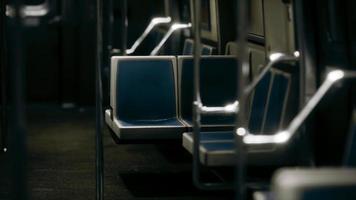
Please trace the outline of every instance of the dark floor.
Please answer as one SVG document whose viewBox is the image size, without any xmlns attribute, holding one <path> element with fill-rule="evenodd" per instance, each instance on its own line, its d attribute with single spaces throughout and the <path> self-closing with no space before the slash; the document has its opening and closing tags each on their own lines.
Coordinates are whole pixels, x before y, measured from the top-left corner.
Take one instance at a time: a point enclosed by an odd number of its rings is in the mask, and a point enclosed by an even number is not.
<svg viewBox="0 0 356 200">
<path fill-rule="evenodd" d="M 94 139 L 95 117 L 93 109 L 83 109 L 63 110 L 56 106 L 31 106 L 28 113 L 28 157 L 29 161 L 28 182 L 30 197 L 37 200 L 72 199 L 95 199 L 95 143 Z M 181 148 L 180 142 L 155 144 L 130 144 L 116 145 L 110 136 L 109 131 L 105 129 L 104 136 L 105 162 L 105 200 L 118 199 L 211 199 L 232 199 L 232 192 L 207 193 L 198 190 L 191 184 L 191 166 L 190 155 Z M 0 200 L 8 199 L 9 181 L 7 177 L 6 165 L 7 161 L 6 154 L 0 154 Z"/>
</svg>

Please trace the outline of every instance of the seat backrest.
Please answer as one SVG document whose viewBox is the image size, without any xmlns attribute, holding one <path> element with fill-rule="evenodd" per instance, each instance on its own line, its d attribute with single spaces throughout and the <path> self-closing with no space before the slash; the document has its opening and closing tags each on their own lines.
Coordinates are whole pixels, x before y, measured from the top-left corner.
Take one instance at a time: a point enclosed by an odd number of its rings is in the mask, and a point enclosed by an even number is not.
<svg viewBox="0 0 356 200">
<path fill-rule="evenodd" d="M 268 72 L 268 73 L 261 81 L 256 87 L 252 96 L 251 109 L 250 108 L 249 126 L 249 130 L 253 133 L 257 133 L 261 132 L 262 124 L 263 126 L 264 117 L 267 107 L 267 101 L 270 91 L 273 76 L 271 72 Z"/>
<path fill-rule="evenodd" d="M 249 121 L 249 128 L 250 132 L 255 133 L 274 133 L 282 127 L 284 118 L 286 112 L 291 82 L 290 76 L 288 73 L 280 71 L 276 69 L 271 69 L 265 77 L 261 81 L 256 87 L 252 97 L 252 101 L 251 105 Z"/>
<path fill-rule="evenodd" d="M 290 75 L 286 73 L 280 71 L 274 70 L 273 72 L 274 74 L 270 93 L 268 99 L 267 105 L 267 109 L 265 115 L 264 123 L 261 130 L 265 133 L 271 133 L 275 132 L 281 128 L 283 121 L 286 109 L 289 93 L 291 81 L 290 80 Z"/>
<path fill-rule="evenodd" d="M 176 82 L 176 58 L 173 56 L 126 56 L 112 57 L 112 63 L 111 92 L 112 96 L 111 103 L 114 111 L 114 115 L 117 119 L 132 120 L 155 120 L 173 118 L 177 116 L 177 105 Z"/>
<path fill-rule="evenodd" d="M 186 39 L 184 43 L 183 51 L 183 55 L 193 55 L 194 41 L 190 39 Z M 204 55 L 212 55 L 213 53 L 214 47 L 212 47 L 208 45 L 202 44 L 201 54 Z"/>
<path fill-rule="evenodd" d="M 203 104 L 207 106 L 223 106 L 236 101 L 237 89 L 237 78 L 238 74 L 237 69 L 237 59 L 233 56 L 203 56 L 201 60 L 200 75 L 201 86 L 200 91 Z M 191 120 L 192 116 L 192 107 L 194 87 L 193 80 L 194 63 L 192 56 L 180 56 L 178 59 L 179 89 L 180 105 L 180 114 L 183 119 L 187 120 Z M 205 118 L 209 121 L 223 121 L 228 120 L 224 117 L 217 117 L 213 116 Z"/>
</svg>

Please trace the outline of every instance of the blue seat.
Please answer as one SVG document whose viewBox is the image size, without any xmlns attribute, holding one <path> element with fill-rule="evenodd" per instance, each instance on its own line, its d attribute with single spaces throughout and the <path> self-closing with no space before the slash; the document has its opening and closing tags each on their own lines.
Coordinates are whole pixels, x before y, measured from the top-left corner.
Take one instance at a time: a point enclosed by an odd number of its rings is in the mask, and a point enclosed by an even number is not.
<svg viewBox="0 0 356 200">
<path fill-rule="evenodd" d="M 186 39 L 184 43 L 183 51 L 183 55 L 193 55 L 194 41 L 190 39 Z M 203 55 L 212 55 L 214 50 L 214 47 L 207 45 L 203 44 L 202 46 L 201 53 Z"/>
<path fill-rule="evenodd" d="M 237 91 L 237 63 L 236 58 L 229 56 L 208 56 L 206 57 L 202 57 L 201 62 L 201 89 L 200 87 L 202 101 L 205 106 L 219 106 L 228 104 L 236 101 Z M 179 88 L 180 116 L 183 121 L 190 127 L 192 126 L 192 118 L 193 86 L 193 58 L 190 56 L 180 56 L 178 59 Z M 222 117 L 212 116 L 204 116 L 201 121 L 203 129 L 207 129 L 209 128 L 214 129 L 218 127 L 232 127 L 235 121 L 235 117 L 233 116 Z"/>
<path fill-rule="evenodd" d="M 258 133 L 266 131 L 273 133 L 277 131 L 280 128 L 287 105 L 287 100 L 290 95 L 289 90 L 291 83 L 290 75 L 279 71 L 273 68 L 261 81 L 256 87 L 252 97 L 251 110 L 249 118 L 249 130 L 254 133 Z M 235 150 L 234 131 L 229 131 L 222 132 L 220 131 L 210 132 L 202 130 L 200 140 L 200 160 L 202 164 L 209 166 L 229 166 L 235 164 Z M 275 149 L 275 151 L 266 150 L 267 146 L 258 146 L 253 149 L 249 149 L 249 164 L 254 165 L 276 165 L 283 164 L 285 156 L 284 149 Z M 193 153 L 193 144 L 194 146 L 193 133 L 183 133 L 183 145 L 189 152 Z"/>
<path fill-rule="evenodd" d="M 176 58 L 171 56 L 141 57 L 133 56 L 131 57 L 112 57 L 111 97 L 111 102 L 112 112 L 105 112 L 113 116 L 107 116 L 106 120 L 113 119 L 108 124 L 119 139 L 162 139 L 179 138 L 186 129 L 179 119 L 177 114 L 178 108 L 177 102 L 176 75 Z"/>
</svg>

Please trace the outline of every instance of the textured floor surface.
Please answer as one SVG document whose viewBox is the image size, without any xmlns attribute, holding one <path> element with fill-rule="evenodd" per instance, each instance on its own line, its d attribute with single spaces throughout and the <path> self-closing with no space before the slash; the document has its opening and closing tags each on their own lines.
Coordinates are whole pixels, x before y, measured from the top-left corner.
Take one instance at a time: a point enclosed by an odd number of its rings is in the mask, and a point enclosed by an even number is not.
<svg viewBox="0 0 356 200">
<path fill-rule="evenodd" d="M 93 109 L 83 109 L 63 110 L 55 106 L 31 106 L 28 113 L 28 187 L 30 199 L 40 200 L 87 199 L 95 199 L 95 113 Z M 179 200 L 194 199 L 232 199 L 232 194 L 228 192 L 210 193 L 197 190 L 191 183 L 191 167 L 190 156 L 182 149 L 179 141 L 171 143 L 151 144 L 129 144 L 119 145 L 115 144 L 106 128 L 104 133 L 105 165 L 105 200 L 122 199 L 175 199 Z M 0 200 L 8 199 L 9 183 L 8 173 L 6 164 L 8 160 L 4 154 L 0 154 Z"/>
</svg>

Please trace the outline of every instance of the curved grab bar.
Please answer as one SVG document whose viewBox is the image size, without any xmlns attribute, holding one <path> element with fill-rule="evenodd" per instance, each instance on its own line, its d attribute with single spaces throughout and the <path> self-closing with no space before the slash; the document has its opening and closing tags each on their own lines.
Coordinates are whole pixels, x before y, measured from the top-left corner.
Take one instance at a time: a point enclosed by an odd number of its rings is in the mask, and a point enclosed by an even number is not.
<svg viewBox="0 0 356 200">
<path fill-rule="evenodd" d="M 269 56 L 269 58 L 270 62 L 264 67 L 262 72 L 258 75 L 258 77 L 254 79 L 250 85 L 245 89 L 245 94 L 248 94 L 252 92 L 258 84 L 272 67 L 276 64 L 281 62 L 292 61 L 298 61 L 300 57 L 300 53 L 297 51 L 292 55 L 287 55 L 283 53 L 274 53 Z"/>
<path fill-rule="evenodd" d="M 173 33 L 178 30 L 190 28 L 192 27 L 191 23 L 186 24 L 182 24 L 176 23 L 174 24 L 173 24 L 169 30 L 165 35 L 158 45 L 154 48 L 150 55 L 152 56 L 157 55 L 162 47 Z"/>
<path fill-rule="evenodd" d="M 142 34 L 135 42 L 132 46 L 131 48 L 126 50 L 126 54 L 133 54 L 136 50 L 139 45 L 140 47 L 140 45 L 143 41 L 148 35 L 157 25 L 170 23 L 172 19 L 170 18 L 172 17 L 156 17 L 158 18 L 153 18 Z"/>
<path fill-rule="evenodd" d="M 296 136 L 297 131 L 311 113 L 316 107 L 326 94 L 332 87 L 336 83 L 344 79 L 350 79 L 348 78 L 355 79 L 356 77 L 356 71 L 336 70 L 332 70 L 334 71 L 329 72 L 326 79 L 321 86 L 306 105 L 292 121 L 289 125 L 287 129 L 276 133 L 273 135 L 258 135 L 250 133 L 244 128 L 237 128 L 236 134 L 243 137 L 243 142 L 248 145 L 261 144 L 282 144 L 287 143 L 295 134 Z"/>
</svg>

